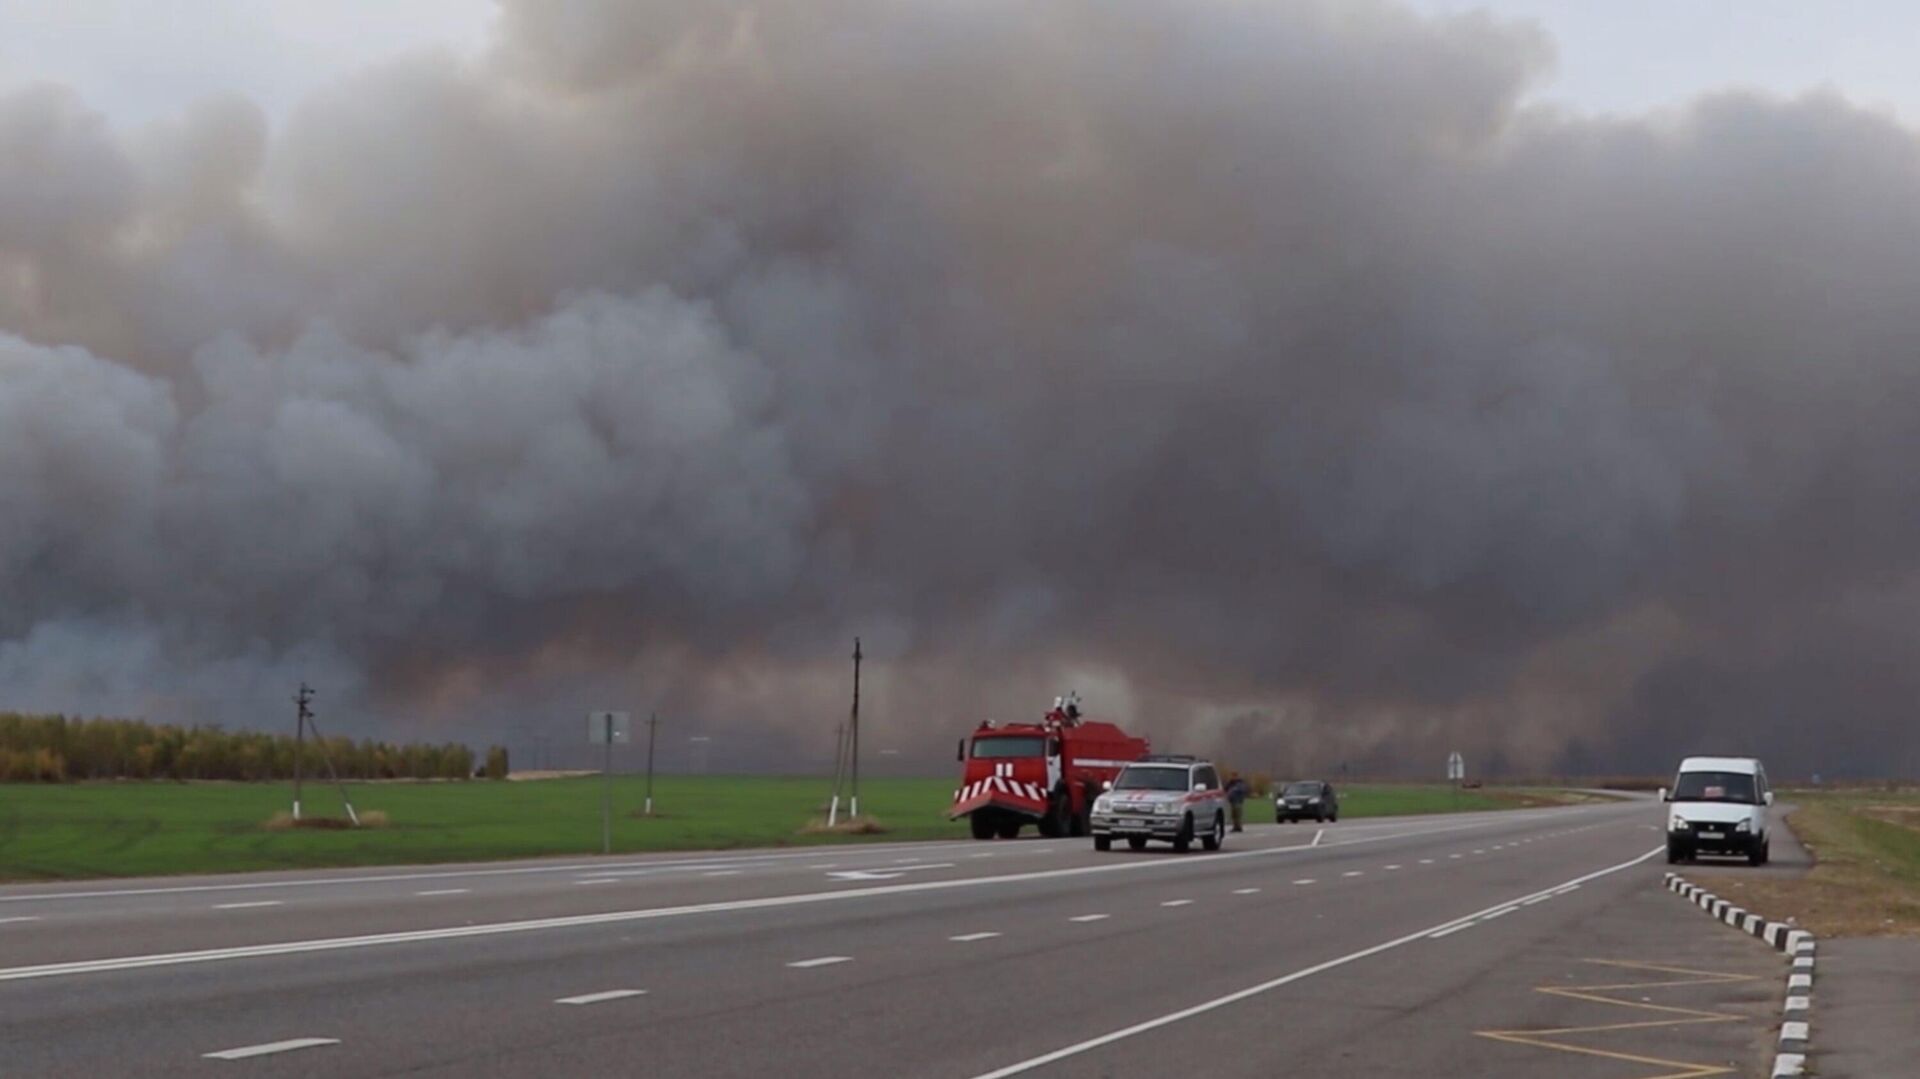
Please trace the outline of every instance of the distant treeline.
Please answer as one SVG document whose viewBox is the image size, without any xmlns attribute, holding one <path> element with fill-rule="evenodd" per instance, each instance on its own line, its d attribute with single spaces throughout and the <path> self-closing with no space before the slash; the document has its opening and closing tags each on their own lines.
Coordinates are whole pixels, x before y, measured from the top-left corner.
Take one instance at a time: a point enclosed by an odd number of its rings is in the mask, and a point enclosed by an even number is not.
<svg viewBox="0 0 1920 1079">
<path fill-rule="evenodd" d="M 222 780 L 254 781 L 292 778 L 295 742 L 291 735 L 225 730 L 217 726 L 186 727 L 121 719 L 85 719 L 0 712 L 0 782 L 52 782 L 117 779 Z M 335 738 L 306 740 L 303 770 L 310 778 L 327 776 L 321 745 L 342 779 L 462 779 L 474 776 L 476 758 L 470 748 L 456 744 L 396 744 Z M 489 761 L 505 776 L 504 750 L 498 762 Z"/>
</svg>

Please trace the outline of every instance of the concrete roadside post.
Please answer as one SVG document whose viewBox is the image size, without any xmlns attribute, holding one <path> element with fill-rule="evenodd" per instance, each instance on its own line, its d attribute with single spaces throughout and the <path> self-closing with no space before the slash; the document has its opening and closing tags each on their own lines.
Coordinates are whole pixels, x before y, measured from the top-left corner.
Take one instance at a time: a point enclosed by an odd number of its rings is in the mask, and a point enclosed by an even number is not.
<svg viewBox="0 0 1920 1079">
<path fill-rule="evenodd" d="M 630 715 L 625 712 L 604 711 L 588 713 L 587 726 L 589 744 L 601 744 L 604 752 L 602 834 L 604 854 L 611 854 L 611 797 L 612 749 L 615 744 L 627 744 L 630 739 Z"/>
</svg>

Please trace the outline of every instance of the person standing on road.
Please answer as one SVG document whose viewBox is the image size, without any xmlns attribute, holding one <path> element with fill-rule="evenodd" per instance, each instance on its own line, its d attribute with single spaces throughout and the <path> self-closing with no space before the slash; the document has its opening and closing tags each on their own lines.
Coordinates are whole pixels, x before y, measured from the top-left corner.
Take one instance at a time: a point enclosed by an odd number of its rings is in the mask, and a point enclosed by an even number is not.
<svg viewBox="0 0 1920 1079">
<path fill-rule="evenodd" d="M 1226 792 L 1230 807 L 1232 830 L 1237 833 L 1243 831 L 1244 804 L 1249 794 L 1249 785 L 1238 773 L 1233 773 L 1227 785 Z"/>
</svg>

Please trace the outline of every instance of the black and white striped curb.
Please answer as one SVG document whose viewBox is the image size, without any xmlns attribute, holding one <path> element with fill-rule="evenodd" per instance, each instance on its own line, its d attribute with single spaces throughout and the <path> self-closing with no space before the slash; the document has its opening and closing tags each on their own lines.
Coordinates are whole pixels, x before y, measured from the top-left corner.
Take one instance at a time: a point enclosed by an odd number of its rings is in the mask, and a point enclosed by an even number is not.
<svg viewBox="0 0 1920 1079">
<path fill-rule="evenodd" d="M 1668 889 L 1681 895 L 1726 924 L 1750 933 L 1790 956 L 1793 961 L 1788 976 L 1778 1050 L 1771 1075 L 1775 1079 L 1804 1075 L 1806 1070 L 1816 944 L 1812 934 L 1784 923 L 1767 920 L 1716 896 L 1672 873 L 1666 873 L 1665 880 Z"/>
</svg>

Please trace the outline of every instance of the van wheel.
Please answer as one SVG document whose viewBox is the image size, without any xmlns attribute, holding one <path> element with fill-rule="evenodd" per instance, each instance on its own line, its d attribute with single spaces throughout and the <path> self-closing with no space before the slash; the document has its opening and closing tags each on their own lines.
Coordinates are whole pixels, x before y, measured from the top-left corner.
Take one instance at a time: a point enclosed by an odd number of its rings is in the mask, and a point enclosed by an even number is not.
<svg viewBox="0 0 1920 1079">
<path fill-rule="evenodd" d="M 1189 851 L 1195 834 L 1194 823 L 1190 814 L 1183 822 L 1180 830 L 1173 840 L 1173 847 L 1176 852 L 1184 853 Z"/>
<path fill-rule="evenodd" d="M 1750 866 L 1759 866 L 1765 864 L 1767 860 L 1767 847 L 1765 843 L 1755 845 L 1749 850 L 1748 859 Z"/>
<path fill-rule="evenodd" d="M 1212 827 L 1208 834 L 1202 838 L 1202 843 L 1205 850 L 1210 851 L 1218 851 L 1223 844 L 1225 827 L 1223 818 L 1217 814 Z"/>
<path fill-rule="evenodd" d="M 1672 865 L 1681 863 L 1683 860 L 1679 846 L 1669 842 L 1666 849 L 1666 863 Z"/>
</svg>

